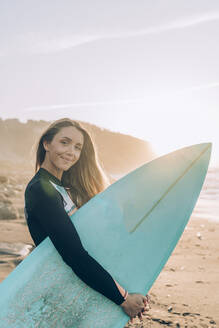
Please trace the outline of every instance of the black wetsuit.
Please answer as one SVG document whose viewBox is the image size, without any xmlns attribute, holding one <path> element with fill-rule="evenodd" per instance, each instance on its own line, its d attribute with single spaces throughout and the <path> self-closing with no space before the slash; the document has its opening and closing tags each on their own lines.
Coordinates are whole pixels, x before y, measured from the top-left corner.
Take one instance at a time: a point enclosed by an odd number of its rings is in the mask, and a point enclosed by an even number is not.
<svg viewBox="0 0 219 328">
<path fill-rule="evenodd" d="M 62 187 L 62 182 L 44 168 L 40 168 L 28 184 L 25 191 L 25 214 L 29 230 L 33 240 L 36 246 L 40 244 L 46 237 L 49 237 L 57 250 L 62 257 L 65 263 L 69 265 L 78 277 L 91 287 L 119 305 L 124 301 L 124 299 L 110 274 L 93 258 L 92 258 L 84 248 L 75 227 L 66 211 L 64 207 L 62 195 L 56 190 L 50 181 Z"/>
</svg>

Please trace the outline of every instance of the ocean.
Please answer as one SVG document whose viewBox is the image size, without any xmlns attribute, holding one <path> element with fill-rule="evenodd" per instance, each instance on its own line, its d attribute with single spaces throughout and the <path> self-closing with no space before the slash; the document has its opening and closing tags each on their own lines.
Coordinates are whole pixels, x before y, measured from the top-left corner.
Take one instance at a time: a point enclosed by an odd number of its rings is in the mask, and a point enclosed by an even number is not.
<svg viewBox="0 0 219 328">
<path fill-rule="evenodd" d="M 200 218 L 203 218 L 219 222 L 219 169 L 218 167 L 216 168 L 209 168 L 205 181 L 198 200 L 195 207 L 193 212 L 193 216 Z"/>
</svg>

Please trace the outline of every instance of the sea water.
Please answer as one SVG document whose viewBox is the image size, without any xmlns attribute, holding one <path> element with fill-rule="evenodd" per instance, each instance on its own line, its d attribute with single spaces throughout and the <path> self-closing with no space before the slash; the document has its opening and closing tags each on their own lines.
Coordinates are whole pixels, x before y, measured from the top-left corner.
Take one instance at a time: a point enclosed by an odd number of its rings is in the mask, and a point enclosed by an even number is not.
<svg viewBox="0 0 219 328">
<path fill-rule="evenodd" d="M 198 200 L 192 214 L 194 217 L 203 218 L 219 222 L 219 167 L 214 167 L 216 168 L 209 168 L 205 181 Z"/>
</svg>

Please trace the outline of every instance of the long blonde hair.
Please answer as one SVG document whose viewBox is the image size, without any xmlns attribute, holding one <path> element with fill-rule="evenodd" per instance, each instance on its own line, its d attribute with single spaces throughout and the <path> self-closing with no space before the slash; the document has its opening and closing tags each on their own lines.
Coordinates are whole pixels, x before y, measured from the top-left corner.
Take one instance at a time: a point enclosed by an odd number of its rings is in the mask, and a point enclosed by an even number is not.
<svg viewBox="0 0 219 328">
<path fill-rule="evenodd" d="M 91 137 L 87 131 L 77 122 L 68 118 L 63 118 L 52 123 L 42 135 L 39 140 L 37 147 L 36 156 L 35 173 L 40 168 L 44 160 L 46 151 L 45 150 L 43 144 L 44 141 L 51 142 L 56 134 L 63 128 L 71 126 L 76 128 L 82 133 L 84 138 L 84 142 L 79 160 L 71 167 L 66 171 L 64 171 L 62 177 L 61 181 L 64 187 L 69 190 L 73 201 L 78 208 L 85 204 L 87 201 L 97 194 L 105 189 L 109 185 L 109 181 L 100 164 L 98 160 L 96 151 Z"/>
</svg>

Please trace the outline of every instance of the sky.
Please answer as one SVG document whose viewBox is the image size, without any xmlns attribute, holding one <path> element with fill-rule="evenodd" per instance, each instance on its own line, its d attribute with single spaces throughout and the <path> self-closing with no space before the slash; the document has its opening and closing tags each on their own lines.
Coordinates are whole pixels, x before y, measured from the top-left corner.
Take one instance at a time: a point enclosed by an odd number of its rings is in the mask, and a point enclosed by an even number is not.
<svg viewBox="0 0 219 328">
<path fill-rule="evenodd" d="M 110 0 L 77 1 L 71 0 L 20 0 L 8 1 L 0 0 L 0 117 L 4 119 L 9 118 L 17 118 L 24 122 L 29 119 L 37 119 L 52 120 L 63 117 L 67 117 L 92 123 L 111 130 L 132 135 L 151 142 L 154 150 L 160 155 L 179 148 L 201 142 L 213 142 L 211 166 L 219 165 L 219 0 L 199 0 L 143 0 Z"/>
</svg>

